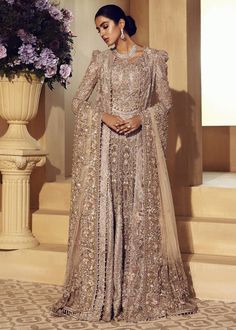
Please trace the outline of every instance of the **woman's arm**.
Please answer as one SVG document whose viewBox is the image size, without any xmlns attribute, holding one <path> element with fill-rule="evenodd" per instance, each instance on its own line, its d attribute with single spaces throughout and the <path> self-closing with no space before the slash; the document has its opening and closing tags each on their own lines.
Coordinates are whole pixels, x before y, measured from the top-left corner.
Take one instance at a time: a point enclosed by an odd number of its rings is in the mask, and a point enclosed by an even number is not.
<svg viewBox="0 0 236 330">
<path fill-rule="evenodd" d="M 147 124 L 150 120 L 150 110 L 154 111 L 162 144 L 164 151 L 166 150 L 167 142 L 168 118 L 168 114 L 172 106 L 172 98 L 167 77 L 167 65 L 168 55 L 166 51 L 162 50 L 155 50 L 155 53 L 153 55 L 153 64 L 154 88 L 158 101 L 153 105 L 144 110 L 139 114 L 125 121 L 123 125 L 121 125 L 119 129 L 119 133 L 127 135 L 137 129 L 141 124 L 146 122 Z M 127 125 L 131 127 L 129 129 Z"/>
<path fill-rule="evenodd" d="M 98 80 L 99 74 L 100 64 L 99 66 L 98 56 L 100 52 L 99 50 L 94 50 L 92 54 L 92 57 L 81 82 L 72 101 L 72 110 L 75 114 L 83 109 L 90 106 L 88 100 Z"/>
<path fill-rule="evenodd" d="M 157 56 L 155 70 L 156 68 L 155 76 L 156 74 L 155 83 L 155 88 L 159 102 L 154 106 L 158 106 L 160 112 L 164 112 L 168 114 L 170 110 L 172 107 L 172 97 L 167 75 L 167 62 L 169 57 L 167 52 L 163 50 L 160 50 Z"/>
<path fill-rule="evenodd" d="M 87 68 L 84 76 L 80 84 L 72 101 L 72 109 L 73 113 L 83 112 L 87 109 L 91 109 L 91 105 L 88 101 L 89 98 L 97 82 L 99 77 L 100 63 L 98 58 L 100 51 L 95 49 L 92 54 L 92 57 L 88 67 Z M 124 121 L 121 117 L 109 114 L 105 112 L 101 112 L 101 119 L 106 125 L 114 130 L 117 128 L 116 124 L 120 124 Z"/>
<path fill-rule="evenodd" d="M 167 67 L 168 55 L 166 51 L 162 50 L 157 50 L 155 54 L 154 63 L 155 85 L 155 89 L 156 95 L 158 99 L 156 103 L 152 106 L 144 110 L 141 114 L 142 122 L 149 122 L 150 119 L 149 114 L 150 110 L 154 112 L 157 124 L 161 142 L 164 153 L 166 153 L 168 133 L 168 115 L 172 107 L 172 97 L 167 76 Z"/>
</svg>

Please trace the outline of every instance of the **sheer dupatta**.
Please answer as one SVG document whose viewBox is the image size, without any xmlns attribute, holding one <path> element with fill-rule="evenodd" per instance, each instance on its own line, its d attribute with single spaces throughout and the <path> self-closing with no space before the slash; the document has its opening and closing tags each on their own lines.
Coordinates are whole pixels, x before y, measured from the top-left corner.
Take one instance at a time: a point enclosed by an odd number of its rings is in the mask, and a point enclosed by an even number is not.
<svg viewBox="0 0 236 330">
<path fill-rule="evenodd" d="M 181 256 L 179 248 L 174 208 L 167 167 L 166 164 L 166 154 L 168 135 L 168 115 L 172 108 L 172 97 L 167 77 L 167 66 L 168 56 L 167 52 L 162 50 L 156 53 L 156 57 L 154 59 L 154 65 L 153 76 L 154 84 L 153 84 L 156 95 L 157 102 L 153 105 L 146 108 L 142 113 L 142 118 L 145 134 L 145 139 L 152 139 L 152 145 L 151 152 L 153 152 L 155 156 L 160 187 L 161 205 L 161 209 L 162 213 L 160 221 L 163 234 L 162 235 L 162 245 L 163 251 L 167 257 L 168 262 L 172 263 L 175 261 L 180 262 Z"/>
<path fill-rule="evenodd" d="M 110 76 L 113 58 L 112 52 L 108 50 L 104 52 L 95 51 L 74 99 L 72 109 L 75 114 L 75 125 L 73 147 L 71 201 L 69 226 L 68 255 L 66 273 L 62 296 L 54 305 L 52 311 L 58 315 L 71 314 L 81 320 L 97 321 L 101 319 L 103 313 L 105 292 L 107 244 L 108 217 L 112 217 L 111 210 L 111 201 L 109 181 L 109 166 L 108 162 L 109 152 L 110 129 L 102 123 L 101 118 L 102 111 L 111 112 L 110 102 L 111 96 L 111 81 Z M 147 316 L 147 319 L 154 319 L 160 316 L 171 314 L 190 313 L 194 311 L 196 306 L 189 301 L 189 292 L 179 249 L 174 210 L 168 175 L 165 160 L 165 153 L 167 142 L 167 132 L 168 114 L 171 107 L 171 97 L 167 79 L 166 65 L 167 57 L 166 52 L 149 49 L 145 54 L 146 60 L 153 63 L 151 67 L 152 83 L 151 90 L 156 92 L 159 100 L 154 105 L 141 109 L 144 152 L 144 183 L 145 215 L 146 221 L 159 221 L 161 229 L 161 249 L 160 254 L 163 262 L 159 277 L 160 285 L 163 289 L 161 300 L 162 314 L 158 312 L 152 316 Z M 94 106 L 88 100 L 96 84 L 97 86 L 97 97 Z M 156 213 L 152 211 L 157 209 L 160 202 L 160 216 L 155 219 Z M 125 319 L 136 321 L 132 316 L 127 314 Z M 150 234 L 147 227 L 145 240 Z M 144 105 L 146 100 L 142 100 Z"/>
<path fill-rule="evenodd" d="M 162 50 L 154 50 L 153 62 L 152 79 L 153 93 L 155 97 L 155 101 L 153 105 L 149 105 L 141 112 L 143 130 L 145 169 L 144 197 L 146 200 L 146 217 L 151 219 L 152 210 L 158 205 L 160 210 L 159 217 L 159 221 L 161 232 L 161 244 L 162 266 L 165 270 L 160 281 L 163 281 L 163 293 L 167 296 L 166 298 L 174 302 L 167 307 L 168 302 L 163 299 L 163 315 L 192 313 L 197 311 L 196 303 L 190 297 L 191 294 L 186 275 L 184 269 L 179 246 L 176 222 L 174 207 L 166 162 L 166 155 L 168 136 L 168 117 L 169 113 L 173 108 L 171 91 L 169 85 L 167 75 L 167 67 L 168 55 L 166 51 Z"/>
</svg>

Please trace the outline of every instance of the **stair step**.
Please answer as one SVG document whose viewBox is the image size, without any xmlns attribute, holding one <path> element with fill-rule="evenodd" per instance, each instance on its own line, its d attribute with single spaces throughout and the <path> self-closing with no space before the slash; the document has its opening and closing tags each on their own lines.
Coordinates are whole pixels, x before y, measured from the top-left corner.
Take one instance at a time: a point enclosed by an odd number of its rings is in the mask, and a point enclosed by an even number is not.
<svg viewBox="0 0 236 330">
<path fill-rule="evenodd" d="M 187 253 L 208 254 L 215 255 L 236 256 L 236 246 L 235 242 L 236 234 L 236 219 L 209 218 L 191 217 L 183 217 L 177 216 L 177 225 L 180 248 L 183 253 Z"/>
<path fill-rule="evenodd" d="M 175 211 L 176 215 L 184 216 L 201 217 L 230 218 L 235 218 L 236 212 L 236 205 L 235 200 L 236 192 L 236 188 L 212 187 L 201 185 L 193 187 L 174 187 L 172 190 L 174 203 L 175 207 Z"/>
<path fill-rule="evenodd" d="M 201 254 L 181 254 L 185 265 L 187 275 L 190 271 L 193 285 L 196 296 L 201 299 L 209 299 L 229 301 L 236 301 L 236 257 L 228 256 L 205 255 Z"/>
<path fill-rule="evenodd" d="M 191 187 L 172 187 L 172 191 L 176 214 L 182 216 L 207 217 L 235 218 L 236 210 L 235 196 L 236 194 L 236 188 L 218 187 L 203 185 Z M 70 178 L 60 182 L 45 182 L 39 194 L 39 209 L 48 209 L 65 210 L 69 211 L 70 205 L 71 180 Z"/>
<path fill-rule="evenodd" d="M 63 245 L 42 244 L 34 248 L 21 250 L 9 251 L 0 251 L 0 264 L 4 265 L 0 270 L 0 278 L 21 280 L 26 281 L 56 284 L 63 285 L 67 256 L 67 247 Z M 190 269 L 194 289 L 196 296 L 201 299 L 212 299 L 230 301 L 236 301 L 236 257 L 217 256 L 196 254 L 182 254 L 187 275 Z"/>
<path fill-rule="evenodd" d="M 236 220 L 232 219 L 207 218 L 185 217 L 177 217 L 177 224 L 180 248 L 183 253 L 194 253 L 218 255 L 236 256 L 236 246 L 235 242 L 236 232 Z M 39 210 L 32 214 L 32 231 L 34 235 L 39 241 L 42 244 L 67 244 L 69 217 L 69 212 L 65 211 Z"/>
<path fill-rule="evenodd" d="M 44 183 L 40 192 L 39 197 L 39 209 L 65 210 L 69 211 L 70 205 L 71 181 L 71 178 L 65 180 L 56 182 L 48 182 Z"/>
<path fill-rule="evenodd" d="M 57 245 L 45 244 L 29 249 L 16 250 L 10 251 L 6 251 L 0 250 L 0 264 L 5 266 L 0 268 L 0 278 L 21 280 L 26 281 L 46 283 L 55 284 L 62 284 L 64 280 L 65 267 L 66 263 L 67 253 L 67 245 Z"/>
<path fill-rule="evenodd" d="M 42 244 L 67 244 L 68 238 L 69 211 L 57 210 L 38 210 L 32 213 L 32 233 L 38 240 Z"/>
</svg>

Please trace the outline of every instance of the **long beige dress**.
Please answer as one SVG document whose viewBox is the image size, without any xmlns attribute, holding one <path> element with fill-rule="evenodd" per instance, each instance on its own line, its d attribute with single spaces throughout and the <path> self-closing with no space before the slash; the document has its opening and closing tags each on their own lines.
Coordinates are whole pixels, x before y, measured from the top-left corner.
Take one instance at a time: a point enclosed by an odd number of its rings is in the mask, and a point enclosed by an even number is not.
<svg viewBox="0 0 236 330">
<path fill-rule="evenodd" d="M 73 156 L 71 203 L 67 270 L 62 296 L 54 305 L 52 309 L 55 315 L 71 315 L 79 320 L 97 321 L 101 320 L 108 321 L 113 319 L 131 321 L 154 320 L 164 316 L 197 312 L 196 303 L 191 299 L 179 249 L 173 204 L 165 159 L 167 140 L 167 128 L 168 114 L 172 106 L 171 95 L 167 79 L 167 52 L 145 47 L 143 54 L 132 62 L 118 58 L 111 49 L 102 52 L 95 50 L 88 68 L 73 101 L 73 111 L 76 115 Z M 110 129 L 101 121 L 101 114 L 104 111 L 127 118 L 139 113 L 142 118 L 142 127 L 127 136 L 121 135 Z M 92 105 L 88 100 L 96 85 L 96 101 Z"/>
</svg>

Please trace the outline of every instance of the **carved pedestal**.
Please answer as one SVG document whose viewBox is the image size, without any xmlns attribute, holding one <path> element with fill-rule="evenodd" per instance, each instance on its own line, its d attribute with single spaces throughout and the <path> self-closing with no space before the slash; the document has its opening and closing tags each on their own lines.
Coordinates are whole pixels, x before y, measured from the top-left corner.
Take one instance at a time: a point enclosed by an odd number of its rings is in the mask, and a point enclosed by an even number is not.
<svg viewBox="0 0 236 330">
<path fill-rule="evenodd" d="M 2 227 L 0 235 L 0 249 L 18 249 L 34 247 L 39 244 L 35 237 L 33 236 L 29 227 L 30 194 L 30 186 L 29 188 L 30 175 L 35 166 L 44 166 L 46 159 L 46 153 L 40 150 L 0 150 L 0 170 L 2 174 Z"/>
</svg>

